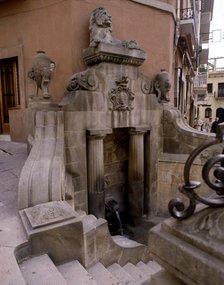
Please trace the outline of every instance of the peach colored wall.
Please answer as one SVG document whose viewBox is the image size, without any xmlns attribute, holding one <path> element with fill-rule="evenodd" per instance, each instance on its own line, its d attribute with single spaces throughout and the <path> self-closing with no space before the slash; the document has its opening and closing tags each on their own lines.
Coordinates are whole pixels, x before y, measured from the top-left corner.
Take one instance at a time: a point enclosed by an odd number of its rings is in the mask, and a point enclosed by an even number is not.
<svg viewBox="0 0 224 285">
<path fill-rule="evenodd" d="M 89 42 L 89 18 L 92 10 L 99 6 L 103 6 L 109 11 L 112 16 L 113 24 L 113 36 L 120 39 L 135 40 L 139 43 L 139 46 L 146 51 L 148 58 L 140 69 L 144 74 L 152 79 L 159 72 L 161 68 L 167 69 L 170 73 L 172 85 L 173 85 L 173 66 L 174 60 L 173 51 L 173 47 L 175 23 L 173 17 L 170 13 L 159 10 L 127 0 L 81 0 L 28 0 L 24 1 L 12 0 L 0 4 L 0 35 L 5 35 L 0 37 L 0 48 L 8 48 L 20 45 L 23 46 L 24 69 L 25 79 L 25 90 L 26 94 L 20 94 L 26 97 L 26 102 L 29 94 L 31 96 L 34 91 L 32 83 L 28 80 L 26 75 L 28 70 L 31 66 L 31 61 L 37 50 L 44 50 L 56 64 L 56 68 L 50 88 L 52 94 L 55 101 L 59 102 L 63 95 L 70 77 L 73 73 L 81 71 L 86 68 L 82 60 L 82 50 L 88 46 Z M 163 2 L 173 4 L 173 0 Z M 169 94 L 173 94 L 173 88 Z"/>
</svg>

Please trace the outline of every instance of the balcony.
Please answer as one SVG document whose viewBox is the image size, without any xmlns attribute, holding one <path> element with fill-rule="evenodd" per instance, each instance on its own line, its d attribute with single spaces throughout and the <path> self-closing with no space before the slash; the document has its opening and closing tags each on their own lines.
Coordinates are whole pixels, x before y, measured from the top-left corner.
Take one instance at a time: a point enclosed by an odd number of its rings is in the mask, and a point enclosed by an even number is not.
<svg viewBox="0 0 224 285">
<path fill-rule="evenodd" d="M 199 74 L 194 77 L 194 93 L 196 94 L 200 94 L 207 93 L 207 72 L 204 72 Z"/>
<path fill-rule="evenodd" d="M 197 15 L 197 11 L 196 13 L 193 8 L 188 8 L 184 9 L 181 9 L 180 12 L 180 32 L 181 36 L 191 35 L 191 40 L 194 45 L 195 40 L 197 37 L 197 26 L 196 28 L 197 23 L 196 19 Z"/>
</svg>

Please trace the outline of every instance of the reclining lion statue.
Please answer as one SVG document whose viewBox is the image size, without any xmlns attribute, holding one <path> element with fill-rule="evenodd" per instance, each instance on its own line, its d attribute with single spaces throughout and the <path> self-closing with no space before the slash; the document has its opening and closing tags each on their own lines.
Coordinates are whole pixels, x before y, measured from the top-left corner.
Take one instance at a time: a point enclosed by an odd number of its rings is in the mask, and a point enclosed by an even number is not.
<svg viewBox="0 0 224 285">
<path fill-rule="evenodd" d="M 119 45 L 132 49 L 139 49 L 138 46 L 137 42 L 133 40 L 129 41 L 124 41 L 113 38 L 112 33 L 112 17 L 104 7 L 98 7 L 91 13 L 89 30 L 90 28 L 90 46 L 95 47 L 100 43 L 105 43 L 115 45 Z"/>
</svg>

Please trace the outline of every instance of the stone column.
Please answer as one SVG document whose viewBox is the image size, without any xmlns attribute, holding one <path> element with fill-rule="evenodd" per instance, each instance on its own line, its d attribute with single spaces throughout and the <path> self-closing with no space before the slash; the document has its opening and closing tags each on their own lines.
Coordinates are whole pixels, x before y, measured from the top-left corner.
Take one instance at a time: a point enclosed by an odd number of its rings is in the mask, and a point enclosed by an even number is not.
<svg viewBox="0 0 224 285">
<path fill-rule="evenodd" d="M 89 214 L 93 214 L 98 218 L 105 218 L 105 202 L 104 179 L 104 165 L 103 144 L 103 140 L 106 134 L 113 133 L 111 129 L 107 130 L 87 130 L 88 140 L 88 152 L 87 157 L 88 163 L 87 161 L 88 167 L 87 166 L 88 174 L 88 202 Z"/>
<path fill-rule="evenodd" d="M 128 192 L 129 208 L 129 212 L 131 216 L 135 219 L 142 218 L 143 214 L 144 206 L 144 134 L 147 132 L 148 128 L 144 127 L 132 127 L 129 131 L 129 154 L 128 177 L 128 181 L 129 187 Z"/>
</svg>

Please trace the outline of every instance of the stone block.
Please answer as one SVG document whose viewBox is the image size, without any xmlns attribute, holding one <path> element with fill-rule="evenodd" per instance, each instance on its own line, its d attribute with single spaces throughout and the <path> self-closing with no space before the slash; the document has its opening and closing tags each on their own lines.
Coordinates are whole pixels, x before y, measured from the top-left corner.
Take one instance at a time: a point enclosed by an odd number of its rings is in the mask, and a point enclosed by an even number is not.
<svg viewBox="0 0 224 285">
<path fill-rule="evenodd" d="M 82 144 L 81 145 L 86 143 L 86 131 L 84 130 L 80 131 L 66 131 L 65 134 L 65 138 L 64 136 L 65 141 L 65 145 L 67 148 Z"/>
<path fill-rule="evenodd" d="M 79 191 L 83 189 L 87 189 L 87 177 L 85 176 L 75 176 L 77 177 L 73 177 L 72 182 L 73 180 L 74 187 L 74 191 Z"/>
<path fill-rule="evenodd" d="M 83 250 L 84 246 L 83 241 L 83 226 L 78 214 L 66 202 L 60 201 L 55 201 L 35 206 L 19 212 L 25 228 L 28 237 L 30 241 L 31 254 L 39 254 L 43 252 L 47 252 L 53 261 L 56 263 L 64 262 L 65 260 L 74 259 L 83 260 Z"/>
<path fill-rule="evenodd" d="M 87 175 L 86 162 L 87 161 L 83 161 L 81 162 L 74 162 L 66 164 L 66 168 L 69 173 L 74 177 L 80 176 L 83 177 Z"/>
<path fill-rule="evenodd" d="M 66 148 L 65 147 L 66 159 L 66 163 L 71 163 L 76 162 L 74 163 L 82 162 L 86 160 L 86 145 L 77 145 L 72 147 Z"/>
<path fill-rule="evenodd" d="M 203 207 L 198 211 L 191 217 L 183 221 L 178 221 L 171 218 L 165 221 L 151 230 L 149 234 L 149 249 L 154 259 L 168 271 L 176 277 L 188 285 L 201 284 L 211 285 L 214 284 L 224 284 L 224 252 L 222 240 L 223 240 L 223 230 L 222 226 L 223 218 L 223 209 L 214 209 Z"/>
</svg>

